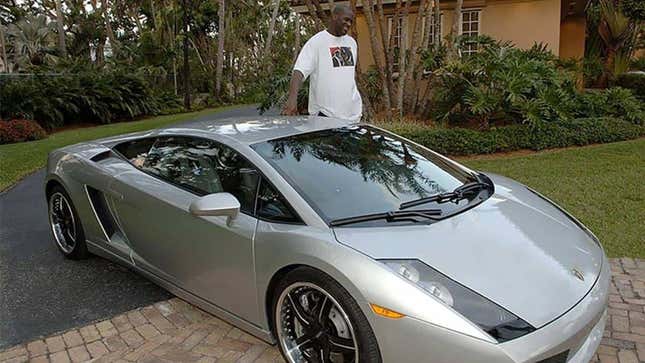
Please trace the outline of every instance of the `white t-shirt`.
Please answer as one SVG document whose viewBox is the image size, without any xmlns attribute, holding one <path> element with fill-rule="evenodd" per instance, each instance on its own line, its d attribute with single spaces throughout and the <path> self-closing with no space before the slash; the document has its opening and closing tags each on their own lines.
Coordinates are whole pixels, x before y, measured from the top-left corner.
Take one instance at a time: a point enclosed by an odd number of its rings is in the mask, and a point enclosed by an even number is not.
<svg viewBox="0 0 645 363">
<path fill-rule="evenodd" d="M 309 90 L 309 101 L 308 110 L 310 115 L 318 115 L 320 111 L 327 116 L 352 120 L 359 120 L 362 114 L 362 100 L 355 81 L 355 67 L 357 60 L 357 43 L 351 36 L 347 35 L 339 37 L 330 34 L 326 29 L 315 35 L 306 42 L 297 59 L 294 69 L 299 71 L 304 75 L 304 79 L 311 76 Z"/>
</svg>

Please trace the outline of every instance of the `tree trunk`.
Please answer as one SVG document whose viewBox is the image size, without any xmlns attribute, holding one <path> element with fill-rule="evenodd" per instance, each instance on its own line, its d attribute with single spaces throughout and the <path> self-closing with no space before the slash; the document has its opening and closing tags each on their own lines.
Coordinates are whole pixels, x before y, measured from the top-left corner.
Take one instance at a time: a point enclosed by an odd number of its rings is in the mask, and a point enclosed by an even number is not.
<svg viewBox="0 0 645 363">
<path fill-rule="evenodd" d="M 274 6 L 269 26 L 268 34 L 266 43 L 264 51 L 264 56 L 265 62 L 269 54 L 270 54 L 271 46 L 274 34 L 276 21 L 279 10 L 280 4 L 280 0 L 274 0 Z"/>
<path fill-rule="evenodd" d="M 410 112 L 414 112 L 414 100 L 416 97 L 416 87 L 417 85 L 415 81 L 417 79 L 418 67 L 420 59 L 420 44 L 423 45 L 423 40 L 420 38 L 422 25 L 424 21 L 424 16 L 428 18 L 427 9 L 427 0 L 420 0 L 419 6 L 413 29 L 414 29 L 411 44 L 411 48 L 410 57 L 406 73 L 406 80 L 407 86 L 405 90 L 405 97 L 404 104 Z"/>
<path fill-rule="evenodd" d="M 293 60 L 295 64 L 295 62 L 300 52 L 301 46 L 301 39 L 300 18 L 300 14 L 295 13 L 295 37 L 294 56 Z"/>
<path fill-rule="evenodd" d="M 119 49 L 119 45 L 113 31 L 109 17 L 110 11 L 109 0 L 103 0 L 102 5 L 104 17 L 107 36 L 110 42 L 111 50 L 112 48 L 113 55 L 117 55 Z"/>
<path fill-rule="evenodd" d="M 435 4 L 434 11 L 434 22 L 435 26 L 434 43 L 435 50 L 437 51 L 440 49 L 441 45 L 441 40 L 442 24 L 441 19 L 440 0 L 434 0 Z"/>
<path fill-rule="evenodd" d="M 461 26 L 462 14 L 463 0 L 457 0 L 455 7 L 452 27 L 450 35 L 449 52 L 452 56 L 456 56 L 457 49 L 456 48 L 456 41 L 459 34 Z"/>
<path fill-rule="evenodd" d="M 434 40 L 434 35 L 431 35 L 430 30 L 433 24 L 435 13 L 435 7 L 438 0 L 431 0 L 428 4 L 428 8 L 426 14 L 425 32 L 423 42 L 423 51 L 426 52 L 430 49 L 431 44 Z M 421 108 L 422 99 L 422 88 L 419 86 L 425 70 L 423 62 L 419 62 L 415 75 L 413 91 L 414 89 L 414 99 L 412 105 L 414 114 L 418 114 Z M 434 22 L 434 33 L 436 34 L 438 28 Z"/>
<path fill-rule="evenodd" d="M 356 78 L 357 87 L 361 96 L 363 104 L 363 116 L 370 120 L 374 115 L 374 109 L 366 91 L 363 74 L 361 70 L 361 58 L 357 57 L 356 68 L 356 73 L 355 80 Z M 353 38 L 358 39 L 358 32 L 356 22 L 353 22 L 351 28 L 351 34 Z M 357 12 L 356 0 L 350 0 L 349 2 L 350 8 L 355 15 Z"/>
<path fill-rule="evenodd" d="M 414 34 L 412 37 L 412 50 L 410 56 L 410 60 L 407 73 L 408 88 L 403 87 L 406 90 L 405 95 L 404 105 L 407 109 L 409 113 L 414 113 L 416 106 L 417 90 L 418 82 L 421 78 L 421 74 L 424 71 L 419 66 L 421 58 L 420 50 L 426 50 L 424 37 L 421 37 L 421 29 L 424 22 L 429 23 L 429 20 L 432 15 L 432 8 L 426 0 L 421 0 L 417 14 L 417 18 L 414 22 Z M 425 27 L 426 32 L 430 33 L 430 27 Z"/>
<path fill-rule="evenodd" d="M 390 91 L 387 82 L 386 71 L 382 59 L 382 55 L 384 51 L 381 47 L 378 41 L 378 33 L 374 22 L 373 5 L 372 0 L 362 0 L 364 12 L 367 20 L 373 56 L 376 65 L 381 79 L 382 85 L 383 101 L 385 104 L 385 108 L 387 117 L 390 118 L 391 114 L 392 102 L 390 96 Z"/>
<path fill-rule="evenodd" d="M 223 68 L 224 46 L 224 40 L 225 34 L 224 23 L 226 14 L 225 13 L 225 0 L 219 0 L 219 4 L 218 15 L 219 19 L 218 34 L 218 49 L 216 71 L 216 87 L 215 94 L 216 98 L 221 99 L 222 74 Z"/>
<path fill-rule="evenodd" d="M 406 75 L 406 63 L 407 43 L 408 23 L 409 11 L 412 0 L 406 0 L 403 16 L 403 24 L 401 28 L 401 35 L 400 33 L 401 44 L 399 52 L 399 61 L 397 105 L 399 116 L 403 116 L 403 99 Z"/>
<path fill-rule="evenodd" d="M 0 56 L 2 56 L 2 60 L 5 68 L 5 72 L 10 73 L 12 71 L 8 61 L 6 50 L 5 41 L 4 28 L 2 24 L 0 24 Z"/>
<path fill-rule="evenodd" d="M 55 0 L 56 16 L 57 20 L 57 24 L 59 48 L 60 53 L 63 58 L 67 58 L 66 43 L 64 27 L 64 18 L 62 12 L 62 7 L 61 0 Z"/>
<path fill-rule="evenodd" d="M 183 0 L 183 33 L 184 37 L 183 42 L 183 56 L 184 64 L 183 66 L 184 70 L 183 74 L 184 78 L 183 80 L 184 86 L 184 106 L 186 110 L 190 110 L 191 108 L 190 91 L 189 87 L 190 69 L 188 51 L 189 44 L 188 39 L 189 34 L 188 33 L 188 12 L 189 10 L 186 3 L 186 0 Z"/>
<path fill-rule="evenodd" d="M 104 65 L 105 45 L 106 38 L 101 31 L 100 34 L 95 52 L 95 64 L 100 67 Z M 91 3 L 93 12 L 98 14 L 100 17 L 104 17 L 104 7 L 99 8 L 96 0 L 92 0 Z"/>
<path fill-rule="evenodd" d="M 390 99 L 394 99 L 395 95 L 394 93 L 393 68 L 393 48 L 391 43 L 392 41 L 394 31 L 390 32 L 389 37 L 387 31 L 387 20 L 384 14 L 382 0 L 377 0 L 378 19 L 380 27 L 382 44 L 386 70 L 386 80 L 390 94 Z M 392 24 L 392 31 L 394 27 L 400 15 L 401 1 L 403 0 L 398 0 L 396 14 Z"/>
<path fill-rule="evenodd" d="M 154 0 L 150 0 L 151 12 L 151 16 L 154 29 L 157 29 L 157 19 L 156 9 L 155 5 Z"/>
</svg>

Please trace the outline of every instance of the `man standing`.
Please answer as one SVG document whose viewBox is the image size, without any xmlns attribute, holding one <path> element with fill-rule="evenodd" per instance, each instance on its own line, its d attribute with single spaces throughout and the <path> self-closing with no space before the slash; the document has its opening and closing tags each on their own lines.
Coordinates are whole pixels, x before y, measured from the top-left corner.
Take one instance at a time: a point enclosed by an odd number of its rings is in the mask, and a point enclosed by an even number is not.
<svg viewBox="0 0 645 363">
<path fill-rule="evenodd" d="M 298 115 L 297 98 L 299 89 L 306 78 L 310 77 L 308 110 L 310 115 L 333 117 L 352 120 L 360 120 L 362 113 L 362 100 L 355 81 L 355 66 L 357 62 L 357 42 L 347 34 L 354 20 L 354 15 L 351 9 L 345 5 L 338 5 L 333 8 L 330 23 L 327 29 L 318 33 L 306 42 L 297 59 L 291 80 L 288 100 L 282 112 L 283 115 Z"/>
</svg>

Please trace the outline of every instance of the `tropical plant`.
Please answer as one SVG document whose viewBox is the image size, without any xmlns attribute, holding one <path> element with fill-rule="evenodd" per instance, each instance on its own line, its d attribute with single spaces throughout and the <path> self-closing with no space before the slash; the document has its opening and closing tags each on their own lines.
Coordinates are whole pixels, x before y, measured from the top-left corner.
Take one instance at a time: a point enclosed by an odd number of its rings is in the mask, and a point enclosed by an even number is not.
<svg viewBox="0 0 645 363">
<path fill-rule="evenodd" d="M 7 35 L 15 64 L 22 68 L 27 68 L 30 66 L 38 66 L 55 61 L 54 48 L 52 47 L 55 28 L 55 24 L 51 22 L 42 14 L 37 16 L 28 16 L 10 25 L 7 30 Z"/>
<path fill-rule="evenodd" d="M 506 42 L 493 42 L 489 39 L 481 38 L 478 53 L 450 61 L 433 72 L 434 76 L 429 87 L 433 90 L 430 99 L 430 113 L 436 121 L 453 124 L 465 124 L 474 123 L 481 128 L 487 128 L 492 124 L 515 122 L 535 123 L 539 121 L 561 120 L 570 118 L 574 109 L 575 73 L 560 69 L 558 60 L 548 51 L 544 45 L 538 44 L 527 50 L 518 49 Z"/>
<path fill-rule="evenodd" d="M 44 127 L 49 129 L 69 123 L 93 120 L 105 123 L 136 118 L 140 116 L 156 114 L 165 108 L 177 108 L 177 99 L 166 94 L 155 94 L 142 77 L 134 73 L 116 72 L 84 72 L 76 75 L 51 76 L 39 75 L 26 79 L 9 80 L 0 84 L 0 97 L 3 101 L 0 107 L 0 117 L 7 119 L 16 118 L 34 119 Z"/>
<path fill-rule="evenodd" d="M 631 60 L 638 45 L 639 37 L 642 37 L 642 19 L 633 18 L 638 15 L 638 7 L 631 6 L 629 2 L 622 2 L 618 3 L 613 0 L 592 0 L 587 7 L 587 38 L 585 46 L 585 57 L 591 59 L 601 59 L 603 63 L 603 70 L 598 78 L 586 81 L 598 87 L 607 87 L 615 78 L 629 69 Z M 593 73 L 587 75 L 593 77 Z"/>
</svg>

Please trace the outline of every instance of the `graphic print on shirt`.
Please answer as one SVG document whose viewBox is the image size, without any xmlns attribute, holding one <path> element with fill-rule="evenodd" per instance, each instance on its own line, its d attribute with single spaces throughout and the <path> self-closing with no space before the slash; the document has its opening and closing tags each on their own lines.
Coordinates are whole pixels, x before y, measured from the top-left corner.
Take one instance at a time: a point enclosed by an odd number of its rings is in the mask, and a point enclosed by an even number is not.
<svg viewBox="0 0 645 363">
<path fill-rule="evenodd" d="M 330 51 L 334 69 L 335 67 L 354 66 L 354 60 L 352 51 L 350 47 L 330 47 Z"/>
</svg>

